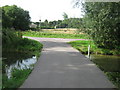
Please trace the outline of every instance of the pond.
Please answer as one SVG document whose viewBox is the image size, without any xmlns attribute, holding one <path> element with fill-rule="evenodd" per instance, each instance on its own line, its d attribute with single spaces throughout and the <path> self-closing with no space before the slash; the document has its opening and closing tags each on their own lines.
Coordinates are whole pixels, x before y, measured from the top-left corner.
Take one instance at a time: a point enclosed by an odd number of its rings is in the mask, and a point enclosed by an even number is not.
<svg viewBox="0 0 120 90">
<path fill-rule="evenodd" d="M 3 58 L 2 62 L 3 66 L 2 71 L 3 69 L 2 73 L 3 71 L 4 75 L 5 73 L 9 80 L 12 76 L 12 74 L 11 74 L 14 69 L 22 70 L 25 69 L 31 69 L 32 70 L 34 66 L 34 65 L 37 61 L 37 57 L 33 54 L 31 53 L 27 54 L 29 53 L 25 53 L 21 52 L 23 53 L 18 52 L 20 53 L 16 52 L 3 52 L 2 56 Z"/>
<path fill-rule="evenodd" d="M 105 71 L 106 72 L 120 72 L 120 56 L 104 55 L 90 55 L 90 60 L 97 64 L 101 70 Z M 89 57 L 87 55 L 84 56 Z"/>
</svg>

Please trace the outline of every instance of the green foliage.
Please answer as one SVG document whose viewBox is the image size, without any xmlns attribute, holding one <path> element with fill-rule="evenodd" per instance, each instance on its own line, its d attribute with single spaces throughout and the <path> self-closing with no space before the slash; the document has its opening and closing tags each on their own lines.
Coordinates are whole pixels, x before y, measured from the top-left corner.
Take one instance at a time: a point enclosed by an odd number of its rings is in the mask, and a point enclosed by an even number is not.
<svg viewBox="0 0 120 90">
<path fill-rule="evenodd" d="M 67 18 L 63 20 L 53 21 L 48 22 L 48 20 L 43 21 L 45 22 L 40 22 L 40 27 L 38 28 L 44 29 L 48 29 L 61 28 L 83 28 L 83 22 L 82 18 Z M 38 27 L 38 22 L 34 22 L 34 25 L 35 23 Z"/>
<path fill-rule="evenodd" d="M 67 34 L 53 33 L 45 32 L 31 31 L 26 31 L 22 33 L 26 36 L 37 37 L 42 37 L 55 38 L 67 38 L 80 39 L 88 39 L 89 38 L 88 35 L 84 34 Z"/>
<path fill-rule="evenodd" d="M 28 69 L 18 70 L 19 69 L 14 69 L 12 73 L 12 77 L 9 79 L 6 78 L 8 77 L 4 74 L 3 73 L 2 80 L 2 84 L 3 82 L 2 87 L 3 89 L 10 90 L 11 89 L 12 90 L 16 88 L 17 90 L 18 86 L 19 88 L 21 84 L 22 86 L 22 83 L 26 80 L 28 76 L 31 72 L 33 70 Z"/>
<path fill-rule="evenodd" d="M 17 30 L 25 30 L 29 28 L 30 20 L 29 12 L 22 9 L 23 8 L 18 7 L 15 5 L 10 6 L 6 5 L 7 6 L 3 6 L 2 9 L 2 18 L 3 28 L 15 28 Z"/>
<path fill-rule="evenodd" d="M 32 40 L 25 38 L 21 38 L 22 34 L 20 31 L 16 32 L 14 30 L 10 29 L 3 29 L 2 36 L 3 36 L 2 39 L 3 44 L 2 49 L 3 52 L 5 51 L 5 53 L 3 53 L 3 55 L 4 57 L 4 55 L 9 53 L 12 54 L 11 52 L 21 52 L 23 53 L 24 51 L 25 55 L 26 56 L 22 56 L 22 58 L 24 57 L 25 59 L 27 54 L 27 56 L 30 56 L 33 51 L 36 56 L 39 56 L 38 53 L 39 52 L 40 52 L 43 46 L 40 42 L 33 40 Z M 4 77 L 2 77 L 3 83 L 2 88 L 8 90 L 12 90 L 19 87 L 26 79 L 31 72 L 33 70 L 27 69 L 19 70 L 17 69 L 13 70 L 12 75 L 12 76 L 9 80 L 7 77 L 4 73 L 5 73 L 5 66 L 4 62 L 7 62 L 9 64 L 15 62 L 16 59 L 14 59 L 16 57 L 14 56 L 15 57 L 11 59 L 7 59 L 9 60 L 3 62 L 2 66 L 3 66 L 2 76 Z M 19 56 L 15 56 L 17 57 L 17 59 L 21 59 L 20 53 Z M 10 58 L 13 56 L 9 57 Z M 11 60 L 13 61 L 10 61 Z"/>
<path fill-rule="evenodd" d="M 98 48 L 94 41 L 72 41 L 68 43 L 70 44 L 75 48 L 82 52 L 83 54 L 87 54 L 88 52 L 88 45 L 91 45 L 91 49 L 90 50 L 91 54 L 97 54 L 110 55 L 119 55 L 120 54 L 120 50 L 112 50 L 108 49 Z"/>
<path fill-rule="evenodd" d="M 39 41 L 31 40 L 26 38 L 22 38 L 24 39 L 20 40 L 17 47 L 18 51 L 21 51 L 19 50 L 24 51 L 40 51 L 41 50 L 43 45 L 38 42 Z"/>
<path fill-rule="evenodd" d="M 108 77 L 119 89 L 120 90 L 120 72 L 105 72 L 105 73 Z"/>
<path fill-rule="evenodd" d="M 16 34 L 15 30 L 11 29 L 3 29 L 2 32 L 2 40 L 3 48 L 5 48 L 6 47 L 7 49 L 10 45 L 11 47 L 16 46 L 16 42 L 17 42 L 22 39 L 16 35 L 18 34 Z"/>
<path fill-rule="evenodd" d="M 23 51 L 27 52 L 32 51 L 38 51 L 42 49 L 42 44 L 37 41 L 32 40 L 25 38 L 21 38 L 21 32 L 20 31 L 18 32 L 13 31 L 15 30 L 7 29 L 3 29 L 2 40 L 3 48 L 2 46 L 3 51 L 8 51 L 6 50 L 11 51 L 22 51 L 23 53 Z"/>
<path fill-rule="evenodd" d="M 69 18 L 68 17 L 68 16 L 64 11 L 63 16 L 64 20 Z"/>
<path fill-rule="evenodd" d="M 120 2 L 93 2 L 95 3 L 91 2 L 87 2 L 84 4 L 85 14 L 86 12 L 84 19 L 86 29 L 85 32 L 92 36 L 93 39 L 98 47 L 106 48 L 111 49 L 120 49 L 118 48 L 120 44 L 120 31 L 119 33 L 120 27 Z"/>
<path fill-rule="evenodd" d="M 83 26 L 83 22 L 82 18 L 69 18 L 64 20 L 56 26 L 58 27 L 56 28 L 81 28 L 82 30 Z"/>
<path fill-rule="evenodd" d="M 91 53 L 95 53 L 96 48 L 97 48 L 94 43 L 93 41 L 72 41 L 68 43 L 72 45 L 72 47 L 73 47 L 77 49 L 83 53 L 83 54 L 87 54 L 88 52 L 88 45 L 91 45 L 91 51 L 90 49 Z"/>
<path fill-rule="evenodd" d="M 35 22 L 34 24 L 38 25 L 37 26 L 37 28 L 39 28 L 40 22 Z"/>
</svg>

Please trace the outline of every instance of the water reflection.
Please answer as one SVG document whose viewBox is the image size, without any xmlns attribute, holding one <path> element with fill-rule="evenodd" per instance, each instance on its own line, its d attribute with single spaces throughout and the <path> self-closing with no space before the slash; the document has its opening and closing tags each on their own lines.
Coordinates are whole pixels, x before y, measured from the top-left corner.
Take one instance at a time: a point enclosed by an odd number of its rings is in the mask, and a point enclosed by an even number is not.
<svg viewBox="0 0 120 90">
<path fill-rule="evenodd" d="M 4 57 L 3 62 L 4 63 L 3 66 L 3 71 L 4 69 L 3 73 L 7 73 L 6 74 L 9 80 L 9 77 L 10 79 L 12 75 L 11 74 L 14 69 L 22 70 L 25 69 L 33 69 L 34 64 L 37 62 L 37 57 L 35 55 L 24 53 L 20 53 L 12 52 L 9 54 L 6 53 L 6 55 L 4 52 L 3 57 Z"/>
<path fill-rule="evenodd" d="M 104 55 L 91 55 L 90 58 L 93 62 L 97 64 L 102 70 L 110 72 L 120 72 L 120 56 L 116 56 Z M 87 54 L 86 57 L 88 57 Z"/>
</svg>

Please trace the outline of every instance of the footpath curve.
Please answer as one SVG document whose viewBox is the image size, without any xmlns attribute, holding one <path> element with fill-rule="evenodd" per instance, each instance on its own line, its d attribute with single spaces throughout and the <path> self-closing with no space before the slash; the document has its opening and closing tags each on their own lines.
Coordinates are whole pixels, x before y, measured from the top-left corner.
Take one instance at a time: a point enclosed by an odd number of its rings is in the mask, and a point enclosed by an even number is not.
<svg viewBox="0 0 120 90">
<path fill-rule="evenodd" d="M 28 38 L 39 41 L 40 42 L 44 45 L 41 55 L 32 72 L 20 88 L 115 88 L 115 86 L 111 83 L 100 69 L 92 62 L 78 51 L 70 46 L 70 45 L 65 42 L 67 42 L 75 40 L 76 39 L 69 39 L 51 38 L 53 39 L 47 38 L 42 38 L 30 37 L 26 37 Z"/>
</svg>

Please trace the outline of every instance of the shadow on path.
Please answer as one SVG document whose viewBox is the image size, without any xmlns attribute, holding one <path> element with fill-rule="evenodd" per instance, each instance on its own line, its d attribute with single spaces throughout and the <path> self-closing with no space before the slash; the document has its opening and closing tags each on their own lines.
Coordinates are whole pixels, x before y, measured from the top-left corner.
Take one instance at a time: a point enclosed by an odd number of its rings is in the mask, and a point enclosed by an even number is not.
<svg viewBox="0 0 120 90">
<path fill-rule="evenodd" d="M 42 44 L 43 42 L 44 47 L 42 51 L 42 53 L 32 72 L 28 78 L 20 88 L 115 88 L 113 84 L 109 81 L 102 71 L 93 63 L 87 58 L 78 51 L 69 45 L 65 43 L 70 41 L 59 39 L 44 39 L 31 37 L 27 37 L 41 42 Z"/>
</svg>

